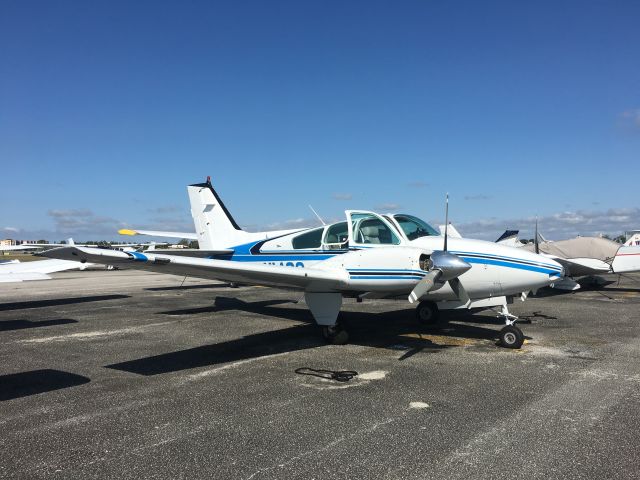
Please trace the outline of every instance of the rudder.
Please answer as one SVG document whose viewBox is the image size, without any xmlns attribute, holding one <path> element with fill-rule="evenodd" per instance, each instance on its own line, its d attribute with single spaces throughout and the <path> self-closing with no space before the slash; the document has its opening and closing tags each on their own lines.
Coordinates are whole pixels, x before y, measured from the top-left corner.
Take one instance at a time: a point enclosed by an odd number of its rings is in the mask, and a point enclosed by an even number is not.
<svg viewBox="0 0 640 480">
<path fill-rule="evenodd" d="M 188 185 L 188 191 L 192 216 L 200 249 L 211 250 L 230 247 L 244 242 L 249 234 L 241 229 L 215 191 L 208 176 L 206 183 Z"/>
</svg>

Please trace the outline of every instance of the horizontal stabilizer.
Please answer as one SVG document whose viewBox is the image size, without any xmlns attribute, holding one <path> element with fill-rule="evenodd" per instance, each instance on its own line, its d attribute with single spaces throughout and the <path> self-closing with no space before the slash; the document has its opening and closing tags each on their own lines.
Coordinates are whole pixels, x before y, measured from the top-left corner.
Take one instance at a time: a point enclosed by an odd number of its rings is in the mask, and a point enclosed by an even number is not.
<svg viewBox="0 0 640 480">
<path fill-rule="evenodd" d="M 140 230 L 126 229 L 122 229 L 117 232 L 122 235 L 127 235 L 131 236 L 138 235 L 142 235 L 158 237 L 176 238 L 183 239 L 189 239 L 196 240 L 197 236 L 195 232 L 178 232 L 162 231 Z"/>
</svg>

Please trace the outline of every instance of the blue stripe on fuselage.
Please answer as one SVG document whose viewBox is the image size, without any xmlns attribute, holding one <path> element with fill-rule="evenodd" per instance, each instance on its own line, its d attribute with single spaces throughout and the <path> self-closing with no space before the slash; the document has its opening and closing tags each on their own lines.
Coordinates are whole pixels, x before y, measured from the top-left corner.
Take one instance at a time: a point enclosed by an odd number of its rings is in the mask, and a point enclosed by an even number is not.
<svg viewBox="0 0 640 480">
<path fill-rule="evenodd" d="M 316 261 L 325 260 L 331 258 L 336 255 L 323 254 L 291 255 L 292 254 L 270 255 L 266 254 L 250 255 L 239 255 L 233 254 L 229 256 L 215 256 L 210 258 L 242 262 L 273 262 L 302 261 Z"/>
<path fill-rule="evenodd" d="M 390 279 L 401 280 L 412 280 L 416 281 L 422 279 L 422 277 L 417 275 L 357 275 L 351 275 L 350 278 L 352 280 L 386 280 Z"/>
<path fill-rule="evenodd" d="M 462 259 L 470 263 L 485 264 L 498 266 L 512 268 L 520 269 L 530 271 L 551 275 L 560 275 L 560 271 L 556 270 L 552 270 L 549 268 L 542 268 L 542 267 L 519 263 L 516 263 L 516 261 L 503 261 L 486 258 L 469 257 L 461 256 Z"/>
<path fill-rule="evenodd" d="M 491 254 L 487 254 L 479 252 L 460 252 L 452 251 L 453 254 L 463 257 L 471 256 L 474 258 L 482 258 L 502 261 L 515 262 L 519 264 L 537 266 L 542 267 L 546 267 L 549 269 L 557 271 L 561 271 L 562 267 L 549 264 L 541 262 L 518 258 L 497 255 Z"/>
</svg>

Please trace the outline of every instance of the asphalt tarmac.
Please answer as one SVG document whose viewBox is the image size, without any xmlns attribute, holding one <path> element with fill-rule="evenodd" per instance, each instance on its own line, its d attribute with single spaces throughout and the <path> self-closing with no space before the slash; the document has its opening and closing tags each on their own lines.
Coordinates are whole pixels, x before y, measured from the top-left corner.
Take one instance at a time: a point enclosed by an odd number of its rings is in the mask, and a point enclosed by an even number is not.
<svg viewBox="0 0 640 480">
<path fill-rule="evenodd" d="M 502 325 L 490 312 L 445 314 L 441 329 L 420 328 L 407 301 L 345 301 L 342 315 L 351 332 L 352 343 L 343 347 L 325 345 L 299 293 L 258 287 L 231 288 L 220 283 L 183 278 L 131 271 L 88 271 L 56 273 L 54 280 L 0 285 L 0 478 L 343 479 L 640 478 L 640 275 L 631 275 L 597 290 L 589 289 L 562 295 L 546 292 L 510 307 L 512 312 L 531 322 L 520 325 L 528 340 L 520 351 L 496 347 L 495 336 Z M 344 382 L 308 375 L 314 371 L 301 369 L 351 370 L 359 374 Z"/>
</svg>

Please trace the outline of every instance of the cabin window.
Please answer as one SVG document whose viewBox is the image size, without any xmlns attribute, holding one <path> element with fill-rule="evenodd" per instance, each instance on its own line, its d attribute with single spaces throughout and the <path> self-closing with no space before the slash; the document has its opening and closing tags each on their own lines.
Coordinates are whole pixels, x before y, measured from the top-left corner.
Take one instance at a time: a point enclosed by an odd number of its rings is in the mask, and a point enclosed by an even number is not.
<svg viewBox="0 0 640 480">
<path fill-rule="evenodd" d="M 322 235 L 324 228 L 319 228 L 302 234 L 292 239 L 292 245 L 294 249 L 307 249 L 320 248 L 322 240 Z"/>
<path fill-rule="evenodd" d="M 348 226 L 347 222 L 339 222 L 341 223 L 334 224 L 327 228 L 325 235 L 324 242 L 324 247 L 328 249 L 343 249 L 348 248 Z"/>
<path fill-rule="evenodd" d="M 402 229 L 409 240 L 414 240 L 414 239 L 426 236 L 440 236 L 440 233 L 427 223 L 416 217 L 404 214 L 397 214 L 393 216 Z"/>
<path fill-rule="evenodd" d="M 396 245 L 400 244 L 400 239 L 392 229 L 379 217 L 369 214 L 352 214 L 352 221 L 354 225 L 354 242 L 361 244 L 373 244 Z"/>
</svg>

